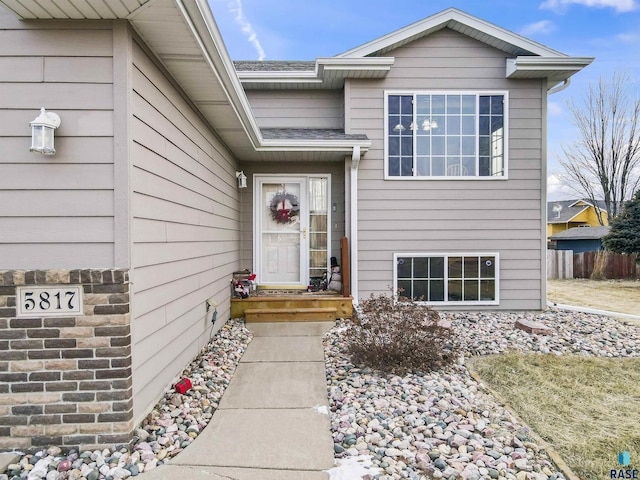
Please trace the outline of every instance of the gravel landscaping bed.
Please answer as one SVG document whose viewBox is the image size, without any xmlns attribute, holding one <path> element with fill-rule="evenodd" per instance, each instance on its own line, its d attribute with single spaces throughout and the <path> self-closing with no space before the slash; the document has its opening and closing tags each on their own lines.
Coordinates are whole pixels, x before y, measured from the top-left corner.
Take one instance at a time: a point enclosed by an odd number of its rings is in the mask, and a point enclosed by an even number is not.
<svg viewBox="0 0 640 480">
<path fill-rule="evenodd" d="M 521 424 L 474 380 L 464 366 L 464 356 L 495 354 L 511 349 L 528 352 L 616 357 L 637 357 L 640 353 L 640 329 L 602 316 L 553 310 L 546 312 L 497 313 L 493 312 L 461 313 L 440 313 L 443 319 L 449 321 L 462 347 L 460 363 L 444 371 L 425 375 L 410 374 L 403 377 L 382 374 L 352 366 L 344 353 L 340 333 L 344 326 L 339 324 L 324 336 L 335 458 L 358 458 L 371 465 L 371 478 L 383 480 L 406 478 L 488 479 L 551 480 L 565 478 L 551 462 L 547 454 L 531 437 L 528 428 Z M 551 335 L 533 335 L 513 327 L 518 319 L 532 320 L 543 323 L 551 329 Z"/>
<path fill-rule="evenodd" d="M 605 316 L 553 309 L 544 312 L 521 312 L 499 313 L 493 312 L 441 313 L 442 318 L 450 321 L 461 342 L 465 355 L 486 355 L 499 353 L 509 350 L 525 352 L 550 353 L 558 355 L 567 354 L 577 354 L 591 356 L 614 357 L 640 357 L 640 327 L 624 323 Z M 544 324 L 551 329 L 551 335 L 532 335 L 514 327 L 516 320 L 534 320 Z"/>
<path fill-rule="evenodd" d="M 79 452 L 74 450 L 64 453 L 56 446 L 22 457 L 18 463 L 9 466 L 7 474 L 0 475 L 0 480 L 75 480 L 124 479 L 155 468 L 168 461 L 191 443 L 210 420 L 252 336 L 241 320 L 230 320 L 215 335 L 211 341 L 183 371 L 180 377 L 188 377 L 194 387 L 183 395 L 170 388 L 135 432 L 135 437 L 129 447 L 113 451 L 109 449 Z"/>
<path fill-rule="evenodd" d="M 406 478 L 421 480 L 430 478 L 477 479 L 556 480 L 564 478 L 552 463 L 543 448 L 536 444 L 526 426 L 522 425 L 472 378 L 464 365 L 465 357 L 500 353 L 512 349 L 524 352 L 619 357 L 640 357 L 640 327 L 629 326 L 605 317 L 580 313 L 551 310 L 547 312 L 498 313 L 494 312 L 441 313 L 442 319 L 450 322 L 462 348 L 460 362 L 446 370 L 425 375 L 410 374 L 403 377 L 387 375 L 351 365 L 344 353 L 341 332 L 347 323 L 340 321 L 324 338 L 330 413 L 335 454 L 338 461 L 353 461 L 367 467 L 371 479 L 387 480 Z M 170 389 L 136 431 L 131 446 L 114 451 L 63 452 L 56 446 L 21 458 L 0 480 L 105 480 L 128 478 L 166 463 L 191 443 L 210 420 L 252 336 L 241 320 L 230 320 L 182 373 L 191 379 L 194 387 L 183 396 Z M 551 329 L 551 335 L 533 335 L 514 328 L 515 321 L 524 319 L 542 322 Z"/>
</svg>

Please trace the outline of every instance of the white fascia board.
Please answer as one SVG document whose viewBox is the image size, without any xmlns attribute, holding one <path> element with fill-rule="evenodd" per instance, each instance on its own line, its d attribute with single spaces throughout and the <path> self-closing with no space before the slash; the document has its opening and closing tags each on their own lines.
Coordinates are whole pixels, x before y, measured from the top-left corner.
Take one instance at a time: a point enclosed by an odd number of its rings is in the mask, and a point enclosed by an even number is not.
<svg viewBox="0 0 640 480">
<path fill-rule="evenodd" d="M 451 20 L 456 21 L 471 28 L 500 40 L 504 42 L 530 52 L 535 55 L 546 57 L 566 57 L 566 54 L 563 53 L 523 36 L 463 12 L 456 10 Z"/>
<path fill-rule="evenodd" d="M 594 57 L 549 57 L 527 56 L 517 56 L 519 57 L 506 59 L 506 78 L 518 78 L 521 72 L 530 77 L 532 73 L 540 77 L 544 77 L 548 76 L 550 72 L 554 72 L 556 78 L 558 72 L 562 72 L 568 77 L 581 70 L 590 64 L 594 61 Z"/>
<path fill-rule="evenodd" d="M 254 83 L 320 83 L 323 81 L 318 78 L 317 71 L 302 72 L 284 71 L 271 72 L 257 71 L 241 71 L 237 73 L 237 77 L 242 81 L 248 81 Z"/>
<path fill-rule="evenodd" d="M 317 68 L 331 69 L 336 70 L 355 70 L 388 71 L 395 62 L 395 57 L 376 57 L 354 58 L 320 57 L 316 61 Z"/>
<path fill-rule="evenodd" d="M 371 140 L 339 140 L 329 141 L 317 140 L 315 141 L 311 140 L 307 141 L 303 140 L 263 140 L 261 145 L 256 151 L 271 151 L 310 152 L 326 151 L 335 152 L 342 152 L 351 154 L 355 148 L 359 148 L 362 153 L 366 152 L 371 146 Z"/>
<path fill-rule="evenodd" d="M 360 72 L 364 71 L 388 73 L 396 60 L 392 57 L 365 58 L 351 59 L 341 59 L 330 57 L 328 58 L 317 58 L 314 71 L 243 71 L 237 72 L 237 76 L 242 82 L 259 83 L 278 83 L 282 84 L 293 83 L 322 84 L 325 80 L 324 71 L 341 72 L 345 78 L 348 77 L 350 72 Z"/>
<path fill-rule="evenodd" d="M 336 56 L 342 58 L 363 57 L 391 47 L 395 44 L 399 44 L 412 37 L 431 31 L 436 31 L 447 26 L 451 22 L 455 22 L 493 37 L 540 56 L 566 56 L 559 52 L 534 41 L 485 21 L 454 8 L 450 8 L 432 16 L 391 33 L 372 41 Z"/>
<path fill-rule="evenodd" d="M 199 44 L 204 57 L 226 94 L 229 104 L 233 108 L 253 146 L 257 148 L 263 140 L 258 126 L 251 109 L 243 88 L 235 72 L 235 68 L 224 45 L 224 42 L 215 22 L 210 8 L 206 0 L 176 0 L 177 5 L 196 40 Z"/>
<path fill-rule="evenodd" d="M 294 140 L 265 140 L 262 136 L 232 62 L 229 56 L 208 4 L 206 0 L 175 0 L 186 22 L 199 44 L 204 57 L 226 94 L 229 104 L 234 110 L 253 146 L 256 151 L 321 151 L 352 152 L 354 147 L 359 147 L 365 152 L 371 145 L 371 140 Z"/>
<path fill-rule="evenodd" d="M 586 200 L 578 199 L 580 200 L 577 200 L 568 207 L 571 207 L 578 206 L 578 203 L 584 203 L 588 206 L 592 206 L 595 207 L 592 203 Z"/>
</svg>

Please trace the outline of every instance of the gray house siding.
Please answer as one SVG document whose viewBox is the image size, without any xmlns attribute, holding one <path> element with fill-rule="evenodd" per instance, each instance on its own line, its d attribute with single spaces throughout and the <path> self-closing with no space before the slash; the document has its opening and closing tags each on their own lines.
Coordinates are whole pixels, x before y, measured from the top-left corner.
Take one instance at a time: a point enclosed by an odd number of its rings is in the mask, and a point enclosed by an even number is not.
<svg viewBox="0 0 640 480">
<path fill-rule="evenodd" d="M 247 90 L 246 93 L 258 125 L 262 128 L 298 127 L 303 124 L 305 128 L 325 128 L 340 129 L 344 128 L 344 98 L 341 91 L 329 90 L 270 90 L 266 91 L 256 90 Z"/>
<path fill-rule="evenodd" d="M 106 268 L 115 266 L 114 197 L 114 162 L 113 35 L 111 23 L 78 22 L 21 22 L 0 6 L 0 206 L 0 220 L 2 224 L 0 231 L 0 269 Z M 41 106 L 60 114 L 62 122 L 56 133 L 56 155 L 52 157 L 29 152 L 31 134 L 29 124 L 38 114 Z"/>
<path fill-rule="evenodd" d="M 445 29 L 386 54 L 395 57 L 395 63 L 387 78 L 377 81 L 349 80 L 346 86 L 346 124 L 348 133 L 366 133 L 374 144 L 360 163 L 358 175 L 358 245 L 359 297 L 364 298 L 375 292 L 385 292 L 393 282 L 393 254 L 401 252 L 500 252 L 500 309 L 542 309 L 543 235 L 544 219 L 540 217 L 543 192 L 544 136 L 543 114 L 546 94 L 544 82 L 539 80 L 508 80 L 504 78 L 506 54 L 451 30 Z M 479 89 L 508 91 L 509 111 L 509 131 L 508 180 L 384 180 L 384 125 L 383 114 L 385 90 L 475 90 Z"/>
<path fill-rule="evenodd" d="M 340 240 L 345 234 L 345 171 L 344 164 L 339 162 L 275 163 L 246 162 L 240 165 L 247 175 L 247 188 L 242 190 L 241 199 L 241 216 L 242 236 L 241 267 L 253 269 L 253 233 L 254 229 L 253 218 L 254 201 L 253 196 L 253 174 L 273 174 L 277 172 L 281 173 L 305 175 L 314 174 L 331 174 L 331 205 L 336 204 L 336 211 L 331 213 L 331 235 L 330 256 L 334 256 L 340 259 Z"/>
<path fill-rule="evenodd" d="M 163 72 L 151 59 L 140 46 L 134 43 L 133 49 L 132 88 L 131 204 L 132 216 L 132 338 L 133 358 L 134 418 L 139 419 L 159 396 L 161 392 L 209 339 L 211 314 L 205 312 L 205 301 L 212 296 L 218 303 L 218 328 L 229 316 L 229 282 L 232 272 L 238 268 L 240 255 L 239 198 L 235 177 L 236 163 L 234 159 Z"/>
<path fill-rule="evenodd" d="M 129 442 L 132 427 L 130 323 L 128 268 L 128 206 L 127 157 L 120 154 L 127 135 L 116 124 L 128 110 L 121 93 L 126 87 L 122 75 L 126 52 L 117 47 L 127 38 L 126 22 L 90 22 L 78 21 L 22 22 L 0 7 L 0 205 L 0 269 L 1 283 L 0 333 L 6 340 L 3 355 L 7 372 L 23 372 L 3 377 L 1 392 L 7 405 L 1 423 L 0 448 L 30 448 L 53 444 L 67 446 Z M 19 289 L 32 287 L 63 288 L 68 284 L 80 287 L 84 308 L 63 318 L 49 318 L 51 312 L 35 313 L 29 318 L 19 318 Z M 60 115 L 62 124 L 55 134 L 56 156 L 46 156 L 30 152 L 30 123 L 43 107 Z M 62 405 L 63 411 L 79 415 L 65 425 L 50 404 Z M 17 415 L 27 402 L 44 415 Z M 51 384 L 38 381 L 46 377 Z M 25 392 L 47 392 L 34 395 Z M 109 382 L 94 381 L 109 378 Z"/>
</svg>

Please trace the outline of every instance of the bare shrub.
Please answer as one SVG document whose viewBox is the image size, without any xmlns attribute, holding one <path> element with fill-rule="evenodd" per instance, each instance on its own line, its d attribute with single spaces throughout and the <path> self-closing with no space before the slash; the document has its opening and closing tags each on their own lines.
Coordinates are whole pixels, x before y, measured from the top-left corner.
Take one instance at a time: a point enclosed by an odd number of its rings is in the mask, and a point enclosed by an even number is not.
<svg viewBox="0 0 640 480">
<path fill-rule="evenodd" d="M 438 369 L 452 362 L 454 358 L 454 337 L 451 329 L 438 324 L 439 316 L 437 312 L 422 304 L 406 299 L 397 302 L 392 298 L 383 294 L 376 296 L 372 294 L 369 299 L 362 301 L 354 313 L 351 324 L 345 332 L 346 349 L 354 365 L 363 365 L 389 373 L 402 374 L 412 371 L 426 372 Z"/>
</svg>

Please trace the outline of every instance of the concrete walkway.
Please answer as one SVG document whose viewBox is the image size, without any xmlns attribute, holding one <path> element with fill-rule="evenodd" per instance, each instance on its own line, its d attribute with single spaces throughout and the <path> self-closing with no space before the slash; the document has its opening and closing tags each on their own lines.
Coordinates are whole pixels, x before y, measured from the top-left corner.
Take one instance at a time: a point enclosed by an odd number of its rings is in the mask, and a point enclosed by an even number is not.
<svg viewBox="0 0 640 480">
<path fill-rule="evenodd" d="M 297 323 L 256 323 L 247 325 L 254 335 L 211 421 L 197 438 L 168 464 L 143 474 L 144 480 L 173 480 L 179 478 L 194 480 L 327 480 L 330 476 L 325 472 L 335 466 L 329 416 L 317 412 L 317 406 L 328 406 L 322 334 L 333 326 L 333 322 L 301 322 Z"/>
</svg>

